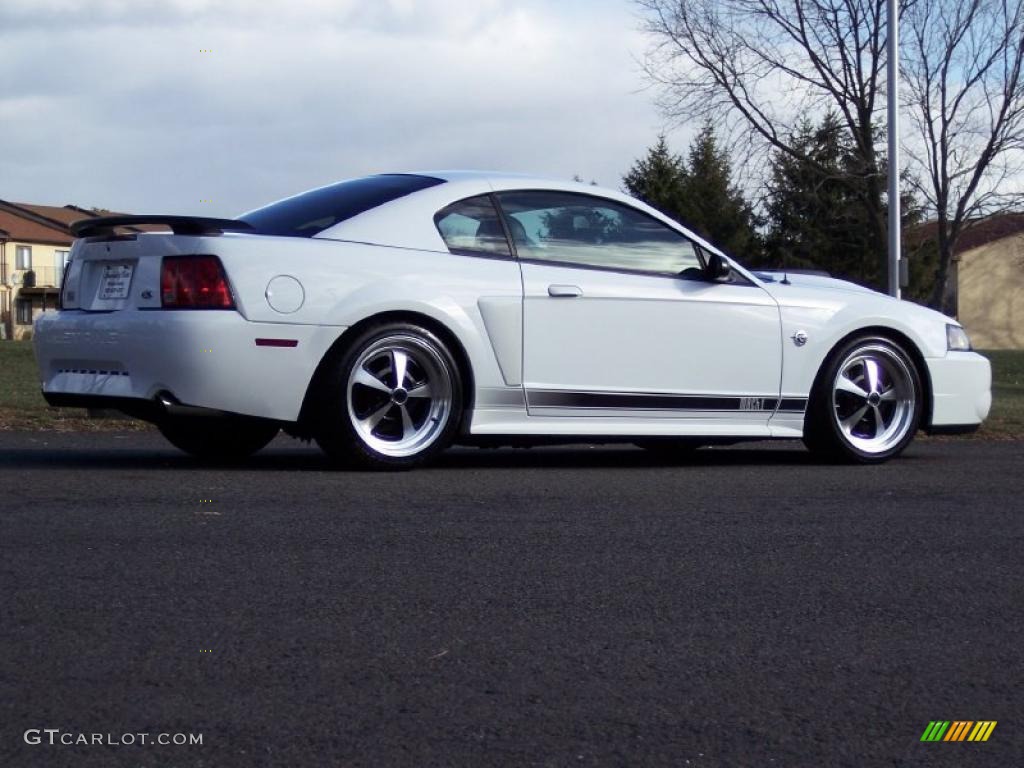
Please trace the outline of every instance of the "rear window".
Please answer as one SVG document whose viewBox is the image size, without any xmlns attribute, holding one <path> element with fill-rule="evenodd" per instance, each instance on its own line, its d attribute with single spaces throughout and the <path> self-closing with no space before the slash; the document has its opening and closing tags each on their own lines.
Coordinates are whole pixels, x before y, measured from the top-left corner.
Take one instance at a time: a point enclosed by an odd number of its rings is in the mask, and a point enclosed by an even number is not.
<svg viewBox="0 0 1024 768">
<path fill-rule="evenodd" d="M 296 195 L 244 214 L 239 218 L 253 226 L 259 234 L 301 237 L 311 237 L 339 223 L 378 206 L 417 191 L 441 184 L 443 180 L 425 176 L 401 174 L 384 174 L 341 182 Z"/>
</svg>

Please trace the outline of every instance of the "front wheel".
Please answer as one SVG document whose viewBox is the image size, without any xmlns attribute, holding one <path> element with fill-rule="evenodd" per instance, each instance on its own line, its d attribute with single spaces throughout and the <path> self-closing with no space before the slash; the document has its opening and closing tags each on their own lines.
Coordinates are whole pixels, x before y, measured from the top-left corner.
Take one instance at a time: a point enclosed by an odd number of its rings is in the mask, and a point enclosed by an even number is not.
<svg viewBox="0 0 1024 768">
<path fill-rule="evenodd" d="M 263 448 L 277 435 L 279 428 L 276 423 L 260 419 L 241 417 L 169 416 L 157 424 L 159 430 L 168 441 L 181 450 L 197 458 L 209 461 L 237 461 L 248 457 Z"/>
<path fill-rule="evenodd" d="M 316 397 L 318 414 L 316 441 L 332 459 L 368 468 L 407 468 L 421 463 L 450 444 L 459 426 L 462 407 L 462 385 L 457 363 L 442 340 L 426 328 L 407 323 L 390 323 L 368 329 L 340 354 L 329 360 Z"/>
<path fill-rule="evenodd" d="M 805 442 L 812 450 L 854 463 L 880 463 L 900 454 L 912 440 L 919 426 L 922 410 L 922 388 L 920 375 L 914 362 L 900 345 L 884 337 L 860 337 L 852 340 L 837 350 L 826 363 L 811 395 L 805 430 Z"/>
</svg>

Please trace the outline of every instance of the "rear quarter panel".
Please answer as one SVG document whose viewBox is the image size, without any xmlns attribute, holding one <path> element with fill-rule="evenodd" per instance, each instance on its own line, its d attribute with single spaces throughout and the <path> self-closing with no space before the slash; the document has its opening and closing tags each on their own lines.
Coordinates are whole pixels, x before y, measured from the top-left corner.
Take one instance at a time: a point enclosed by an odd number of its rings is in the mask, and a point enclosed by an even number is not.
<svg viewBox="0 0 1024 768">
<path fill-rule="evenodd" d="M 242 236 L 219 237 L 209 248 L 220 256 L 247 320 L 259 323 L 302 324 L 338 327 L 339 336 L 346 328 L 381 312 L 410 311 L 429 317 L 449 328 L 466 350 L 478 386 L 504 386 L 504 382 L 479 309 L 480 298 L 520 298 L 521 282 L 518 265 L 514 261 L 453 255 L 447 252 L 409 249 L 330 240 Z M 301 283 L 306 298 L 299 310 L 286 314 L 273 310 L 266 297 L 268 282 L 277 275 L 289 275 Z"/>
</svg>

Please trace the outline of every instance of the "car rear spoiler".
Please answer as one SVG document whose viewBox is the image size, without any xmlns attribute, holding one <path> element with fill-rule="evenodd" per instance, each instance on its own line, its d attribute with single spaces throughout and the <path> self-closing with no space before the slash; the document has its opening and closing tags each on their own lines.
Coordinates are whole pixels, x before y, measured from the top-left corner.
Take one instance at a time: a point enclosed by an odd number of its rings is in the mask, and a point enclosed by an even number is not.
<svg viewBox="0 0 1024 768">
<path fill-rule="evenodd" d="M 244 232 L 254 230 L 251 225 L 241 220 L 169 215 L 124 215 L 78 220 L 71 224 L 70 228 L 74 236 L 82 238 L 87 237 L 108 236 L 116 234 L 115 229 L 119 227 L 134 227 L 140 225 L 154 224 L 169 227 L 174 235 L 218 235 L 228 231 Z"/>
</svg>

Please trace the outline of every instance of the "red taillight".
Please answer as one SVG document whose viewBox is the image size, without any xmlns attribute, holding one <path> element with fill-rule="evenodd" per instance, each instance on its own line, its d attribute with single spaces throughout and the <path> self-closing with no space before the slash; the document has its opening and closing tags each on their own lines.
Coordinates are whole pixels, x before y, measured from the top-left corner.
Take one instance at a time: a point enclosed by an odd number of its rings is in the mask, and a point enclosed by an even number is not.
<svg viewBox="0 0 1024 768">
<path fill-rule="evenodd" d="M 162 306 L 166 308 L 229 309 L 235 307 L 222 265 L 217 256 L 184 256 L 164 257 L 162 261 L 161 282 L 161 294 Z"/>
</svg>

